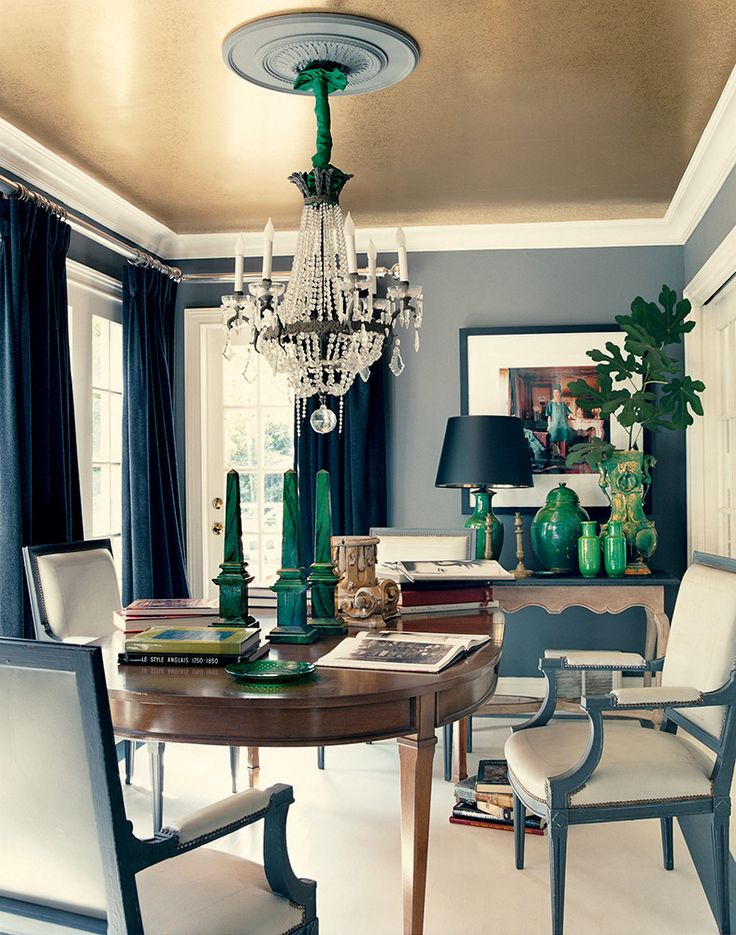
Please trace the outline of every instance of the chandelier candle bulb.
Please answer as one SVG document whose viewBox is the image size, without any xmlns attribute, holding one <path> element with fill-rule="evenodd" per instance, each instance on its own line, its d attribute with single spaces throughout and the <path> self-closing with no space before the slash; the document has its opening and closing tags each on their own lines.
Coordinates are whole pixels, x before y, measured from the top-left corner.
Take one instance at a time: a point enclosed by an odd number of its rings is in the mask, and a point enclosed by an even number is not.
<svg viewBox="0 0 736 935">
<path fill-rule="evenodd" d="M 350 213 L 348 212 L 344 222 L 344 232 L 346 244 L 348 267 L 348 273 L 357 273 L 358 268 L 357 264 L 356 241 L 355 237 L 356 229 Z"/>
<path fill-rule="evenodd" d="M 274 240 L 274 228 L 270 217 L 264 229 L 264 248 L 262 270 L 262 279 L 271 281 L 272 271 L 273 242 Z"/>
<path fill-rule="evenodd" d="M 398 248 L 399 276 L 400 282 L 409 283 L 408 270 L 408 260 L 406 246 L 406 239 L 405 234 L 402 228 L 398 228 L 396 234 L 396 241 Z"/>
<path fill-rule="evenodd" d="M 243 236 L 239 235 L 235 245 L 235 260 L 234 283 L 234 292 L 238 293 L 243 291 L 244 257 L 244 252 L 245 248 Z"/>
<path fill-rule="evenodd" d="M 368 278 L 372 283 L 375 282 L 376 276 L 376 270 L 377 252 L 376 247 L 373 241 L 369 240 L 367 253 L 368 265 Z"/>
</svg>

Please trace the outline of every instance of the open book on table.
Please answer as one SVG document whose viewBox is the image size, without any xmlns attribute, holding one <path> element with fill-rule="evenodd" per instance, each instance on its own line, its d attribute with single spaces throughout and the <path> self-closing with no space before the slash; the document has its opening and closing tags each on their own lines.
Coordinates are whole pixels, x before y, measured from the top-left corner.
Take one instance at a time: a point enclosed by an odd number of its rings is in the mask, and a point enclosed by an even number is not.
<svg viewBox="0 0 736 935">
<path fill-rule="evenodd" d="M 513 579 L 513 575 L 502 567 L 496 560 L 475 560 L 436 560 L 400 561 L 376 565 L 377 577 L 389 577 L 399 582 L 442 582 L 446 583 L 481 582 L 502 579 Z"/>
<path fill-rule="evenodd" d="M 490 641 L 489 635 L 426 633 L 385 631 L 363 632 L 345 639 L 326 655 L 317 660 L 317 665 L 324 666 L 390 670 L 397 671 L 417 671 L 431 673 L 439 672 L 454 661 Z"/>
</svg>

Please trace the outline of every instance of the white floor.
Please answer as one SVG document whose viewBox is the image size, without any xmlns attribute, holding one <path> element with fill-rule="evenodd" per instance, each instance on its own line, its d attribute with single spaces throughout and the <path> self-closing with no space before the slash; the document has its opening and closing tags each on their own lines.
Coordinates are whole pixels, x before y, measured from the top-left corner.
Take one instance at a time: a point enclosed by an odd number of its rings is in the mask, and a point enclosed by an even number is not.
<svg viewBox="0 0 736 935">
<path fill-rule="evenodd" d="M 402 935 L 400 864 L 398 762 L 395 740 L 326 749 L 326 770 L 317 770 L 315 748 L 261 750 L 260 787 L 283 781 L 293 784 L 296 800 L 289 817 L 289 849 L 296 874 L 316 879 L 320 935 Z M 569 840 L 565 935 L 700 935 L 717 930 L 679 829 L 675 833 L 675 871 L 667 873 L 662 869 L 659 822 L 648 821 L 573 828 Z M 511 833 L 451 825 L 447 820 L 454 800 L 451 785 L 442 780 L 441 737 L 435 755 L 425 935 L 548 935 L 550 930 L 547 838 L 527 835 L 527 867 L 521 872 L 514 868 Z M 178 817 L 229 793 L 229 760 L 226 748 L 169 744 L 166 751 L 165 822 L 174 822 Z M 125 787 L 126 807 L 139 837 L 151 834 L 150 797 L 147 754 L 139 749 L 133 786 Z M 480 757 L 498 755 L 509 729 L 496 719 L 476 719 L 471 771 Z M 260 860 L 260 833 L 246 829 L 218 842 L 219 847 Z M 243 755 L 243 783 L 248 783 Z"/>
</svg>

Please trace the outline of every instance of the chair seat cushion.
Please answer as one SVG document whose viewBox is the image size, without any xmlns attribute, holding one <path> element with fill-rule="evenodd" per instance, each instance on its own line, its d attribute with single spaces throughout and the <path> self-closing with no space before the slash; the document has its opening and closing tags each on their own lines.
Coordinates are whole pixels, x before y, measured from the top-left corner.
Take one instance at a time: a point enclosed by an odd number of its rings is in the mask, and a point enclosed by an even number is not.
<svg viewBox="0 0 736 935">
<path fill-rule="evenodd" d="M 297 929 L 304 921 L 303 910 L 270 890 L 262 866 L 227 853 L 206 847 L 190 851 L 139 872 L 136 877 L 145 935 L 269 935 L 284 935 Z"/>
<path fill-rule="evenodd" d="M 607 718 L 604 722 L 604 747 L 599 765 L 586 785 L 569 796 L 568 807 L 586 807 L 710 796 L 712 763 L 708 756 L 678 736 L 641 727 L 637 721 L 616 721 Z M 583 757 L 590 732 L 589 721 L 559 719 L 545 726 L 516 732 L 506 741 L 505 752 L 510 773 L 527 793 L 541 802 L 547 802 L 547 780 L 573 767 Z"/>
</svg>

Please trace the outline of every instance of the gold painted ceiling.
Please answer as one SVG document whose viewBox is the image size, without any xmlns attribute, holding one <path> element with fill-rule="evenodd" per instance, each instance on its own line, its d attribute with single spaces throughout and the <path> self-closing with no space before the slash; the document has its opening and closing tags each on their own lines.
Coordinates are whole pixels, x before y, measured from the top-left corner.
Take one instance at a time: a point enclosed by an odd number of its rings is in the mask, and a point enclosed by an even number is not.
<svg viewBox="0 0 736 935">
<path fill-rule="evenodd" d="M 386 21 L 412 34 L 422 50 L 418 67 L 402 84 L 372 94 L 333 100 L 334 163 L 354 175 L 341 200 L 361 225 L 444 224 L 662 217 L 736 60 L 736 2 L 725 0 L 333 0 L 287 5 L 261 0 L 0 0 L 0 115 L 180 233 L 259 229 L 270 214 L 277 228 L 296 228 L 302 199 L 286 176 L 309 168 L 315 133 L 311 100 L 250 86 L 227 69 L 220 54 L 223 37 L 241 22 L 271 13 L 311 10 L 352 13 Z"/>
</svg>

